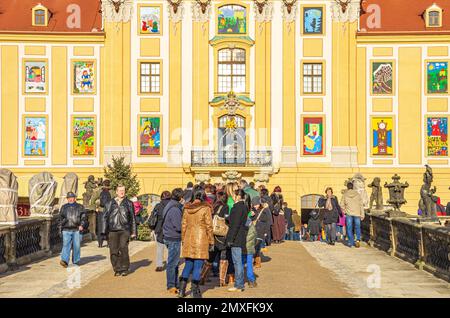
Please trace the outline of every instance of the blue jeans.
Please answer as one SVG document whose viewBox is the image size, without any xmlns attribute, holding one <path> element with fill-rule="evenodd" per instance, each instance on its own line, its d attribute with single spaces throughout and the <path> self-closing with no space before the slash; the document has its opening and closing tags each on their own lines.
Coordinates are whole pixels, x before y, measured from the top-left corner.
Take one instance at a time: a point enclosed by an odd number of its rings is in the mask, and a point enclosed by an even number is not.
<svg viewBox="0 0 450 318">
<path fill-rule="evenodd" d="M 178 286 L 178 268 L 180 257 L 181 241 L 176 241 L 164 240 L 164 244 L 165 244 L 168 250 L 168 255 L 166 271 L 167 283 L 167 289 L 173 288 Z"/>
<path fill-rule="evenodd" d="M 63 246 L 61 254 L 61 260 L 69 264 L 70 253 L 73 248 L 72 259 L 72 263 L 77 265 L 80 259 L 80 252 L 82 235 L 78 230 L 76 231 L 64 231 L 62 232 L 63 236 Z"/>
<path fill-rule="evenodd" d="M 234 267 L 235 275 L 235 283 L 234 287 L 240 289 L 244 289 L 245 285 L 244 278 L 244 272 L 242 262 L 242 248 L 240 247 L 232 247 L 231 250 Z"/>
<path fill-rule="evenodd" d="M 287 228 L 287 232 L 285 236 L 285 240 L 292 240 L 290 241 L 294 240 L 294 227 L 289 227 L 291 228 Z"/>
<path fill-rule="evenodd" d="M 200 281 L 201 277 L 201 273 L 204 261 L 203 259 L 196 259 L 186 258 L 185 261 L 185 265 L 181 275 L 181 277 L 185 279 L 189 279 L 190 274 L 192 273 L 192 281 Z"/>
<path fill-rule="evenodd" d="M 301 241 L 301 239 L 300 232 L 294 232 L 293 235 L 293 240 L 296 241 Z"/>
<path fill-rule="evenodd" d="M 349 246 L 354 246 L 355 243 L 354 238 L 353 225 L 355 228 L 356 236 L 356 240 L 359 241 L 361 240 L 361 218 L 359 217 L 347 215 L 346 218 L 346 224 L 348 240 Z"/>
<path fill-rule="evenodd" d="M 253 255 L 251 254 L 245 254 L 247 255 L 242 255 L 242 264 L 244 267 L 246 263 L 247 267 L 247 272 L 246 270 L 247 276 L 247 280 L 250 282 L 255 282 L 256 279 L 254 274 L 253 267 Z"/>
</svg>

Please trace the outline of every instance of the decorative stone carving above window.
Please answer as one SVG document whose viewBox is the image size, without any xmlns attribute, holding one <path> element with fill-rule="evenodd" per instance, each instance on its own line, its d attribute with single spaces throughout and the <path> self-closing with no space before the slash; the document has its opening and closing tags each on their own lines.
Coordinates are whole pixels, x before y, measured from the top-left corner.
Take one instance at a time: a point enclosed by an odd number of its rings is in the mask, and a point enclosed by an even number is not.
<svg viewBox="0 0 450 318">
<path fill-rule="evenodd" d="M 343 22 L 354 22 L 359 19 L 360 15 L 361 5 L 360 0 L 335 0 L 331 4 L 332 17 L 334 21 Z"/>
<path fill-rule="evenodd" d="M 133 0 L 103 0 L 102 3 L 102 11 L 103 19 L 107 22 L 124 22 L 124 23 L 128 22 L 132 19 L 133 13 Z"/>
</svg>

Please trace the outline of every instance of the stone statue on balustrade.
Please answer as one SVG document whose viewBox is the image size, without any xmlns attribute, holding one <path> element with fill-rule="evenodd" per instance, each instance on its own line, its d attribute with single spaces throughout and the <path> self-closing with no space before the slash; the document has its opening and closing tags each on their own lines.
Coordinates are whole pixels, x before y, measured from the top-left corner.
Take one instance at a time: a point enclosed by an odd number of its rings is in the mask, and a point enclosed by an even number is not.
<svg viewBox="0 0 450 318">
<path fill-rule="evenodd" d="M 381 180 L 379 177 L 375 177 L 372 182 L 368 185 L 372 190 L 370 197 L 369 209 L 371 209 L 372 211 L 374 201 L 376 204 L 376 210 L 383 210 L 383 197 L 382 193 Z"/>
<path fill-rule="evenodd" d="M 365 182 L 366 178 L 361 174 L 357 173 L 353 176 L 352 181 L 355 190 L 359 193 L 362 199 L 364 208 L 366 209 L 369 208 L 369 201 L 368 194 L 366 189 Z"/>
<path fill-rule="evenodd" d="M 61 188 L 60 196 L 58 204 L 59 207 L 61 207 L 65 204 L 68 203 L 66 196 L 68 192 L 72 192 L 76 194 L 78 194 L 78 176 L 74 173 L 67 173 L 64 177 L 64 181 Z"/>
<path fill-rule="evenodd" d="M 437 219 L 436 210 L 437 196 L 433 195 L 436 193 L 436 187 L 431 185 L 433 181 L 433 175 L 431 167 L 425 164 L 426 170 L 423 176 L 423 181 L 424 183 L 421 188 L 420 193 L 419 208 L 422 213 L 422 217 L 430 217 L 433 219 Z"/>
<path fill-rule="evenodd" d="M 55 213 L 54 209 L 55 205 L 55 196 L 57 187 L 57 183 L 54 179 L 53 174 L 46 172 L 42 172 L 35 175 L 29 180 L 29 194 L 30 208 L 31 216 L 50 216 Z"/>
<path fill-rule="evenodd" d="M 17 178 L 10 170 L 6 169 L 0 169 L 0 224 L 9 224 L 13 225 L 18 223 L 17 205 L 18 201 L 18 185 Z"/>
<path fill-rule="evenodd" d="M 101 180 L 97 181 L 96 181 L 94 176 L 89 174 L 88 179 L 86 182 L 84 182 L 86 192 L 84 193 L 83 194 L 83 205 L 86 207 L 90 204 L 91 198 L 94 192 L 101 184 Z"/>
<path fill-rule="evenodd" d="M 407 202 L 404 196 L 405 189 L 409 186 L 408 182 L 402 183 L 398 181 L 402 178 L 396 174 L 392 177 L 393 181 L 389 185 L 386 181 L 383 187 L 388 188 L 389 192 L 389 198 L 386 202 L 393 207 L 393 211 L 391 210 L 385 212 L 390 216 L 405 216 L 406 214 L 400 210 L 401 206 Z"/>
</svg>

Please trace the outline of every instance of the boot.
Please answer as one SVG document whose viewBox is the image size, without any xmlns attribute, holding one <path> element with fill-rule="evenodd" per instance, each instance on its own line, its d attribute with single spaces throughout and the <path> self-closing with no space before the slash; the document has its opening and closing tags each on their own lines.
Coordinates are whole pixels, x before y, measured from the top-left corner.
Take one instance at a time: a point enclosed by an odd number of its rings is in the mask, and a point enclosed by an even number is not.
<svg viewBox="0 0 450 318">
<path fill-rule="evenodd" d="M 229 274 L 228 277 L 229 277 L 228 282 L 229 285 L 234 285 L 235 281 L 235 275 L 233 274 Z"/>
<path fill-rule="evenodd" d="M 219 269 L 219 275 L 220 287 L 227 286 L 226 281 L 226 276 L 228 268 L 228 261 L 226 260 L 220 260 Z"/>
<path fill-rule="evenodd" d="M 184 278 L 180 277 L 179 286 L 178 297 L 180 298 L 184 298 L 186 295 L 186 290 L 187 282 L 188 280 Z"/>
<path fill-rule="evenodd" d="M 204 285 L 207 277 L 208 277 L 209 271 L 210 271 L 212 267 L 212 263 L 210 263 L 207 261 L 206 260 L 202 268 L 201 274 L 201 278 L 199 282 L 200 285 Z"/>
<path fill-rule="evenodd" d="M 201 290 L 200 289 L 199 285 L 199 281 L 192 281 L 191 284 L 191 290 L 192 298 L 202 298 Z"/>
<path fill-rule="evenodd" d="M 255 256 L 254 267 L 255 268 L 261 268 L 261 258 L 262 257 L 258 256 L 256 258 Z"/>
</svg>

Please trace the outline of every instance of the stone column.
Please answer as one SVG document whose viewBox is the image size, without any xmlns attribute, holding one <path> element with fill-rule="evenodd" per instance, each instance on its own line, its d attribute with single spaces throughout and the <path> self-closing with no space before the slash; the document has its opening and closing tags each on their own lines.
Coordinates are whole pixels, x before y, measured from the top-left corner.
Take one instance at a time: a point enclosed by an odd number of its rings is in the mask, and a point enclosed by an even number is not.
<svg viewBox="0 0 450 318">
<path fill-rule="evenodd" d="M 107 35 L 105 41 L 105 45 L 102 56 L 101 71 L 104 76 L 105 81 L 102 81 L 102 97 L 103 95 L 101 114 L 102 118 L 103 162 L 106 165 L 111 163 L 113 155 L 114 157 L 124 156 L 126 163 L 131 162 L 132 149 L 130 145 L 130 72 L 131 34 L 130 27 L 133 20 L 133 0 L 124 0 L 117 13 L 114 4 L 110 1 L 102 1 L 102 12 L 104 23 L 104 29 Z"/>
<path fill-rule="evenodd" d="M 358 150 L 356 145 L 357 129 L 356 113 L 357 108 L 356 101 L 356 75 L 357 71 L 356 56 L 357 52 L 356 37 L 360 7 L 360 0 L 352 0 L 346 6 L 337 2 L 332 2 L 332 16 L 333 22 L 332 33 L 333 45 L 332 43 L 333 57 L 332 81 L 333 103 L 332 116 L 333 127 L 332 131 L 333 141 L 331 152 L 332 165 L 338 167 L 354 167 L 358 165 L 357 160 L 357 156 Z M 365 105 L 359 105 L 359 107 L 365 107 Z"/>
</svg>

